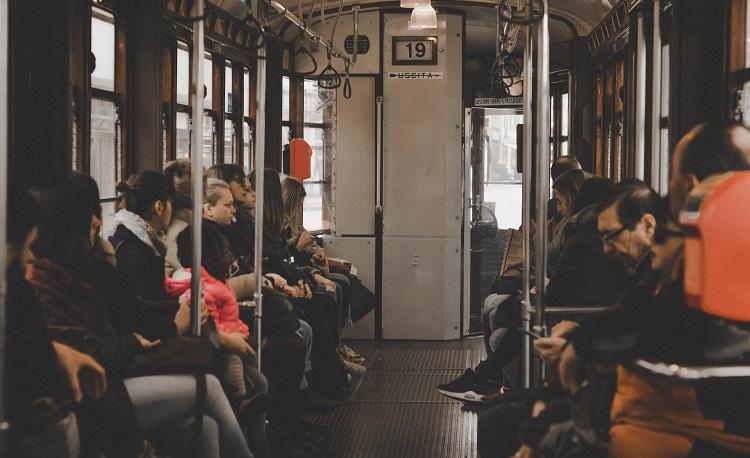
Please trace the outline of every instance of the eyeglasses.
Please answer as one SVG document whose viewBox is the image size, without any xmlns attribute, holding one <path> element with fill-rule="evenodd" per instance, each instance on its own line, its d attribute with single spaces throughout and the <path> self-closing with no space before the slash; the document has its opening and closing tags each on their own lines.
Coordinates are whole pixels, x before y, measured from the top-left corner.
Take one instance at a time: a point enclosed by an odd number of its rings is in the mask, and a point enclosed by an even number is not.
<svg viewBox="0 0 750 458">
<path fill-rule="evenodd" d="M 616 230 L 610 231 L 600 232 L 599 236 L 602 240 L 602 241 L 607 243 L 611 243 L 620 236 L 619 235 L 626 229 L 625 225 Z"/>
</svg>

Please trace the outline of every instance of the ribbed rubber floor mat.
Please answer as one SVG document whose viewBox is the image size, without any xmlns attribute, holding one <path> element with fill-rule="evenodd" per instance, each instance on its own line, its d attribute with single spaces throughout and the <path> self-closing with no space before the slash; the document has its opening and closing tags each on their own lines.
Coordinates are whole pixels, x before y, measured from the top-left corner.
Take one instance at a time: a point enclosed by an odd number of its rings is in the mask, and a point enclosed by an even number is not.
<svg viewBox="0 0 750 458">
<path fill-rule="evenodd" d="M 411 342 L 379 348 L 375 344 L 359 343 L 354 349 L 367 358 L 368 373 L 354 380 L 351 393 L 332 414 L 312 417 L 312 421 L 328 424 L 333 437 L 332 448 L 335 457 L 350 458 L 476 457 L 476 436 L 477 414 L 465 409 L 462 403 L 437 394 L 436 385 L 453 379 L 462 373 L 465 368 L 475 366 L 482 355 L 481 339 L 475 349 L 457 349 L 448 343 L 445 349 L 436 348 L 435 343 L 430 343 L 428 348 L 421 348 L 419 343 Z"/>
</svg>

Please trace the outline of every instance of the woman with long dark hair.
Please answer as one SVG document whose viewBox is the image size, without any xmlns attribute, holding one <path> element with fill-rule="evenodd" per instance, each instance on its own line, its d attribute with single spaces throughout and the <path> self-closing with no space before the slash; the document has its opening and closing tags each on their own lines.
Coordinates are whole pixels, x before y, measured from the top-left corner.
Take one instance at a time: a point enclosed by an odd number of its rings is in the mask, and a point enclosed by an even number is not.
<svg viewBox="0 0 750 458">
<path fill-rule="evenodd" d="M 110 397 L 105 405 L 105 413 L 101 418 L 113 429 L 126 432 L 125 437 L 133 438 L 140 431 L 156 443 L 186 453 L 186 447 L 196 447 L 200 456 L 251 456 L 241 430 L 217 379 L 210 375 L 206 376 L 206 401 L 202 427 L 197 435 L 197 442 L 191 442 L 192 432 L 191 426 L 195 419 L 196 379 L 193 375 L 171 375 L 124 378 L 136 354 L 146 348 L 157 344 L 135 334 L 119 335 L 112 327 L 92 270 L 95 265 L 92 253 L 95 238 L 102 221 L 97 217 L 98 199 L 83 187 L 68 180 L 57 180 L 35 188 L 33 194 L 39 206 L 39 232 L 32 248 L 35 256 L 29 271 L 28 278 L 41 302 L 51 337 L 93 357 L 105 367 L 109 375 Z M 137 454 L 142 445 L 134 440 L 124 442 L 116 439 L 110 446 L 109 452 L 121 455 Z M 115 399 L 119 407 L 116 412 L 111 410 Z M 94 432 L 95 437 L 104 438 L 107 434 Z M 101 424 L 89 424 L 95 431 Z M 123 453 L 122 449 L 129 446 L 129 453 Z"/>
</svg>

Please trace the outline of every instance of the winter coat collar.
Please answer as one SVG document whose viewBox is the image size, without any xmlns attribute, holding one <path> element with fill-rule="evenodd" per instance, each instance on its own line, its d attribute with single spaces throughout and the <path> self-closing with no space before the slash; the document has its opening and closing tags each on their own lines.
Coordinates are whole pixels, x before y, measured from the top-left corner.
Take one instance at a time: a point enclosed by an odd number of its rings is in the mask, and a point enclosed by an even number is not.
<svg viewBox="0 0 750 458">
<path fill-rule="evenodd" d="M 138 215 L 129 211 L 122 209 L 117 212 L 114 216 L 115 227 L 122 225 L 140 240 L 148 246 L 157 256 L 162 257 L 166 256 L 166 247 L 160 237 L 149 224 Z"/>
</svg>

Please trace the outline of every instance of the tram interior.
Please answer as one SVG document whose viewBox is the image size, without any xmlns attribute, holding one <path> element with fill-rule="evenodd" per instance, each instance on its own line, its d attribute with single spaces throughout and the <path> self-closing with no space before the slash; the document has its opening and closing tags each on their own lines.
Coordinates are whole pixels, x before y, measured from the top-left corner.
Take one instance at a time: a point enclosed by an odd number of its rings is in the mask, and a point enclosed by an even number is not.
<svg viewBox="0 0 750 458">
<path fill-rule="evenodd" d="M 750 0 L 387 0 L 0 0 L 0 171 L 6 192 L 0 202 L 0 236 L 6 239 L 0 273 L 0 456 L 133 457 L 716 457 L 750 456 L 750 315 L 747 308 L 750 214 L 744 202 L 750 192 Z"/>
</svg>

